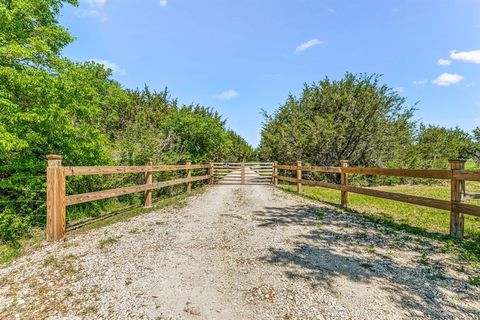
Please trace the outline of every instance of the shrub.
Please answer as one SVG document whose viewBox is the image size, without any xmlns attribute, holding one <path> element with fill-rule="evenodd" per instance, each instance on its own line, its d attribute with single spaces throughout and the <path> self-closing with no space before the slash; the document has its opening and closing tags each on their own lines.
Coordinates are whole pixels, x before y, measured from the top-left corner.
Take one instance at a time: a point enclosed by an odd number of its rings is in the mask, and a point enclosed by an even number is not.
<svg viewBox="0 0 480 320">
<path fill-rule="evenodd" d="M 23 218 L 16 215 L 10 210 L 4 210 L 0 215 L 0 242 L 5 243 L 14 244 L 18 244 L 18 242 L 21 238 L 26 236 L 29 232 L 29 222 L 27 218 Z"/>
</svg>

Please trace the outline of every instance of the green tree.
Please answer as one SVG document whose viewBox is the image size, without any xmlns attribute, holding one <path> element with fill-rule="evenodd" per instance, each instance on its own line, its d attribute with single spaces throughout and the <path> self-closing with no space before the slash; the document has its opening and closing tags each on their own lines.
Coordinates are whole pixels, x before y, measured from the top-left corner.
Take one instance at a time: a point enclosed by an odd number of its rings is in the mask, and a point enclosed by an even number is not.
<svg viewBox="0 0 480 320">
<path fill-rule="evenodd" d="M 237 134 L 232 130 L 227 130 L 227 139 L 228 141 L 226 147 L 224 158 L 219 160 L 232 162 L 253 161 L 257 159 L 256 153 L 252 146 L 247 143 L 244 138 Z"/>
<path fill-rule="evenodd" d="M 3 224 L 11 223 L 12 229 L 23 224 L 16 220 L 22 218 L 42 225 L 45 221 L 45 213 L 44 202 L 46 155 L 50 153 L 58 153 L 64 155 L 66 164 L 73 162 L 79 165 L 83 164 L 108 163 L 108 141 L 100 126 L 105 101 L 110 101 L 109 95 L 117 96 L 123 92 L 117 84 L 109 79 L 111 72 L 94 63 L 74 63 L 60 56 L 61 49 L 73 39 L 59 24 L 56 18 L 63 3 L 76 4 L 76 1 L 64 1 L 42 0 L 35 1 L 0 1 L 0 139 L 0 208 Z M 15 220 L 7 216 L 15 213 Z"/>
<path fill-rule="evenodd" d="M 373 166 L 377 165 L 381 166 L 392 165 L 412 142 L 412 131 L 415 123 L 411 120 L 414 108 L 405 106 L 405 100 L 386 85 L 381 85 L 379 75 L 355 75 L 348 72 L 341 81 L 333 81 L 327 78 L 318 83 L 306 84 L 299 98 L 290 95 L 285 103 L 272 115 L 265 114 L 259 151 L 262 159 L 277 160 L 283 163 L 293 163 L 296 159 L 319 165 L 338 165 L 340 159 L 348 159 L 352 165 Z"/>
<path fill-rule="evenodd" d="M 461 158 L 468 159 L 476 157 L 476 147 L 473 136 L 457 127 L 452 129 L 431 125 L 425 125 L 421 124 L 416 135 L 415 143 L 406 154 L 405 161 L 410 167 L 425 168 L 448 168 L 449 164 L 448 160 Z"/>
</svg>

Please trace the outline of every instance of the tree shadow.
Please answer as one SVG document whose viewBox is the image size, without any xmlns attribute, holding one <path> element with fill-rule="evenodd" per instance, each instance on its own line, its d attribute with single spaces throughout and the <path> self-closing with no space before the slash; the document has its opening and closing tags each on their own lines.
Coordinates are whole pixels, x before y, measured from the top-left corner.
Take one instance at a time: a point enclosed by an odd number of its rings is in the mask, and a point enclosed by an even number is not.
<svg viewBox="0 0 480 320">
<path fill-rule="evenodd" d="M 284 267 L 284 272 L 288 278 L 307 280 L 313 288 L 320 287 L 326 289 L 334 295 L 338 294 L 338 280 L 347 279 L 353 282 L 369 284 L 373 282 L 387 294 L 392 302 L 402 309 L 424 317 L 435 319 L 449 319 L 461 316 L 467 318 L 480 317 L 478 303 L 480 296 L 480 290 L 471 286 L 453 273 L 447 273 L 441 260 L 428 261 L 428 257 L 419 262 L 417 257 L 422 257 L 420 252 L 416 252 L 418 244 L 413 237 L 391 229 L 388 225 L 377 224 L 357 214 L 332 208 L 319 207 L 311 205 L 294 205 L 289 207 L 278 207 L 270 206 L 254 213 L 260 227 L 275 227 L 293 225 L 310 226 L 309 231 L 296 237 L 293 247 L 288 249 L 271 247 L 269 254 L 261 259 L 266 262 Z M 419 251 L 432 253 L 439 249 L 429 245 Z M 454 300 L 444 293 L 449 291 L 462 299 Z M 387 253 L 393 249 L 399 254 L 397 256 Z"/>
<path fill-rule="evenodd" d="M 449 236 L 450 235 L 438 232 L 434 232 L 423 228 L 396 221 L 388 214 L 383 212 L 379 212 L 374 215 L 368 212 L 359 211 L 351 208 L 343 208 L 340 204 L 324 200 L 315 199 L 305 195 L 300 194 L 301 196 L 314 201 L 318 201 L 329 205 L 343 213 L 346 212 L 359 216 L 375 225 L 381 224 L 398 231 L 402 231 L 413 235 L 417 235 L 435 240 L 441 241 L 447 245 L 449 251 L 455 251 L 466 260 L 474 262 L 480 263 L 480 236 L 474 235 L 466 235 L 463 240 L 458 240 Z M 285 189 L 283 191 L 294 195 L 299 196 L 296 192 Z"/>
</svg>

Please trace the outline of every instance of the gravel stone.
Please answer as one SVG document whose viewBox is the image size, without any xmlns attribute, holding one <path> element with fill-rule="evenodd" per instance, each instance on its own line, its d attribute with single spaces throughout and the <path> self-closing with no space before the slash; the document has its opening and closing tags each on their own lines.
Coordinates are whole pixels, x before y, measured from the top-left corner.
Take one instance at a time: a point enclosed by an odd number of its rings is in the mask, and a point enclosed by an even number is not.
<svg viewBox="0 0 480 320">
<path fill-rule="evenodd" d="M 183 208 L 167 208 L 99 229 L 69 235 L 64 242 L 46 243 L 0 270 L 0 319 L 389 319 L 480 319 L 480 289 L 467 283 L 467 274 L 473 271 L 464 266 L 466 272 L 459 272 L 459 264 L 450 254 L 440 252 L 441 245 L 433 240 L 409 235 L 374 224 L 357 215 L 295 196 L 266 185 L 219 185 L 210 187 L 202 194 L 190 197 Z M 418 264 L 422 252 L 428 252 L 428 265 Z"/>
</svg>

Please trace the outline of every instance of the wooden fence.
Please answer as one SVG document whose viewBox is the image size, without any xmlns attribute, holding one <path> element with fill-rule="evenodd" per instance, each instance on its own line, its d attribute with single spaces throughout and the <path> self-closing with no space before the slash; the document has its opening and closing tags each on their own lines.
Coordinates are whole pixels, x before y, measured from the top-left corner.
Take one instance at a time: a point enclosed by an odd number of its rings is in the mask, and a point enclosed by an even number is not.
<svg viewBox="0 0 480 320">
<path fill-rule="evenodd" d="M 297 165 L 279 165 L 278 162 L 274 162 L 274 168 L 273 177 L 274 185 L 278 185 L 278 180 L 295 183 L 298 192 L 302 192 L 302 185 L 316 186 L 338 190 L 341 192 L 341 205 L 346 208 L 348 204 L 348 194 L 349 192 L 414 204 L 444 210 L 450 211 L 450 235 L 458 239 L 462 239 L 464 231 L 464 214 L 480 216 L 480 206 L 464 203 L 464 199 L 479 199 L 480 195 L 465 192 L 465 181 L 480 181 L 480 171 L 468 171 L 464 170 L 465 160 L 450 160 L 451 170 L 404 169 L 374 168 L 348 167 L 348 160 L 342 160 L 339 167 L 311 166 L 302 166 L 302 161 L 297 161 Z M 403 194 L 383 191 L 367 188 L 357 187 L 348 185 L 348 174 L 376 175 L 402 177 L 436 179 L 441 179 L 450 180 L 451 188 L 451 197 L 450 201 Z M 309 180 L 303 179 L 302 173 L 306 171 L 309 172 L 316 172 L 336 174 L 340 175 L 340 184 Z M 283 170 L 296 171 L 296 178 L 278 175 L 278 170 Z"/>
<path fill-rule="evenodd" d="M 450 211 L 450 235 L 458 239 L 462 239 L 464 231 L 464 214 L 480 216 L 480 206 L 464 203 L 464 199 L 480 199 L 480 195 L 465 192 L 465 181 L 480 181 L 480 171 L 464 171 L 465 160 L 450 160 L 451 170 L 369 168 L 349 167 L 348 161 L 342 160 L 339 167 L 327 166 L 303 166 L 301 161 L 297 161 L 296 165 L 280 165 L 275 161 L 273 165 L 273 175 L 268 174 L 272 170 L 266 164 L 240 163 L 231 164 L 226 167 L 222 164 L 192 164 L 187 160 L 185 165 L 154 165 L 149 159 L 144 166 L 124 166 L 62 167 L 62 155 L 49 155 L 47 171 L 47 240 L 59 240 L 65 236 L 66 228 L 66 207 L 73 205 L 140 192 L 144 192 L 144 207 L 152 207 L 152 190 L 174 185 L 185 184 L 187 192 L 191 191 L 192 182 L 204 180 L 208 180 L 211 185 L 214 181 L 214 176 L 218 179 L 232 171 L 240 169 L 240 184 L 245 184 L 245 164 L 255 169 L 259 175 L 265 175 L 262 179 L 272 179 L 275 186 L 281 181 L 295 183 L 298 192 L 302 192 L 302 185 L 315 186 L 339 190 L 341 195 L 341 205 L 347 208 L 349 192 L 398 201 L 444 210 Z M 400 177 L 450 180 L 451 196 L 450 200 L 443 200 L 352 186 L 348 184 L 348 174 L 376 175 Z M 114 189 L 70 195 L 66 195 L 66 176 L 75 176 L 124 174 L 127 173 L 145 173 L 144 184 Z M 315 172 L 335 174 L 340 174 L 340 184 L 303 179 L 303 172 Z M 186 171 L 186 177 L 157 182 L 153 182 L 153 173 L 165 171 Z M 297 177 L 292 177 L 279 175 L 279 170 L 295 171 Z M 207 175 L 192 176 L 193 169 L 207 169 Z"/>
<path fill-rule="evenodd" d="M 155 166 L 151 160 L 147 161 L 145 166 L 124 166 L 62 167 L 62 156 L 58 155 L 48 155 L 47 180 L 47 240 L 57 240 L 61 239 L 65 236 L 66 228 L 66 207 L 72 205 L 120 196 L 128 194 L 142 192 L 145 194 L 144 201 L 144 207 L 148 208 L 152 206 L 152 190 L 174 185 L 185 184 L 187 192 L 191 191 L 192 182 L 209 179 L 209 183 L 212 183 L 213 164 L 192 164 L 187 160 L 185 165 L 161 165 Z M 126 173 L 144 173 L 145 177 L 145 184 L 114 189 L 71 195 L 66 195 L 66 176 L 73 176 L 124 174 Z M 186 170 L 186 178 L 179 178 L 165 181 L 153 182 L 153 173 L 157 172 L 172 171 L 179 171 Z M 208 169 L 207 175 L 197 176 L 192 177 L 192 169 Z"/>
</svg>

